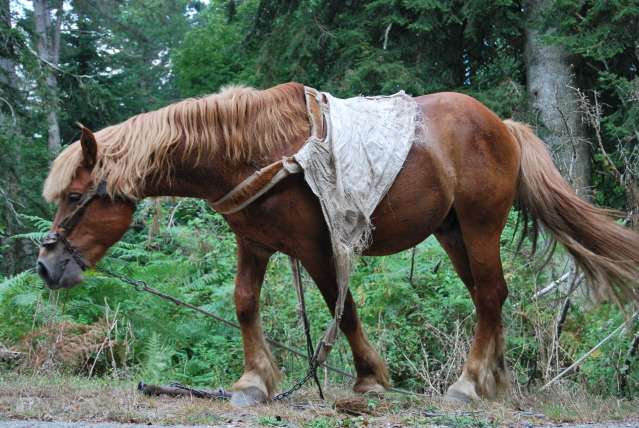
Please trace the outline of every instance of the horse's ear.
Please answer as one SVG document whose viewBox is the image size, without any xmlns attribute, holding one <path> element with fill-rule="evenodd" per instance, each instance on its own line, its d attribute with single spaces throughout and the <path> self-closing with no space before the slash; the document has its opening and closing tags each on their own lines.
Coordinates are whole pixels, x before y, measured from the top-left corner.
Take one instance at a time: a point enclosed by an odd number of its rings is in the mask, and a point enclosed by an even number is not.
<svg viewBox="0 0 639 428">
<path fill-rule="evenodd" d="M 90 129 L 79 123 L 78 122 L 78 126 L 80 126 L 82 132 L 80 142 L 82 148 L 83 156 L 83 164 L 87 169 L 91 170 L 95 166 L 97 159 L 97 143 L 94 135 Z"/>
</svg>

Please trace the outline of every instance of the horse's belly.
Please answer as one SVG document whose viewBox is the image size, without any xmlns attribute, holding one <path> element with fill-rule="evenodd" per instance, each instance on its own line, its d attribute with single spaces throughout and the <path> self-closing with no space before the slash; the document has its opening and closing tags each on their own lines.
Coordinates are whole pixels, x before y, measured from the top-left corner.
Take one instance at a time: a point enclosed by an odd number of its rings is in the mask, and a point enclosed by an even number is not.
<svg viewBox="0 0 639 428">
<path fill-rule="evenodd" d="M 405 164 L 389 191 L 379 204 L 371 217 L 374 228 L 371 246 L 363 253 L 367 255 L 387 255 L 407 249 L 424 240 L 440 226 L 451 208 L 453 200 L 453 181 L 437 153 L 437 147 L 424 145 L 412 147 Z"/>
</svg>

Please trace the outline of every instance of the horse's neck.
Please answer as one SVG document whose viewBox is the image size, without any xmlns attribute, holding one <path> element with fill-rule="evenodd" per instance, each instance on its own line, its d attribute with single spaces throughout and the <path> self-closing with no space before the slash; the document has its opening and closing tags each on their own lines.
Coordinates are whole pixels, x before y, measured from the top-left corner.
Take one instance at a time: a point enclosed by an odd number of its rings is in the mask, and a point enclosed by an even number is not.
<svg viewBox="0 0 639 428">
<path fill-rule="evenodd" d="M 210 200 L 216 200 L 225 194 L 233 187 L 235 182 L 240 182 L 243 175 L 247 176 L 251 174 L 254 169 L 250 165 L 242 164 L 231 165 L 227 162 L 221 162 L 214 159 L 208 159 L 204 162 L 190 163 L 181 159 L 179 154 L 173 155 L 179 159 L 174 165 L 172 173 L 168 176 L 162 175 L 159 179 L 153 175 L 147 178 L 143 196 L 148 197 L 167 196 L 192 197 Z"/>
</svg>

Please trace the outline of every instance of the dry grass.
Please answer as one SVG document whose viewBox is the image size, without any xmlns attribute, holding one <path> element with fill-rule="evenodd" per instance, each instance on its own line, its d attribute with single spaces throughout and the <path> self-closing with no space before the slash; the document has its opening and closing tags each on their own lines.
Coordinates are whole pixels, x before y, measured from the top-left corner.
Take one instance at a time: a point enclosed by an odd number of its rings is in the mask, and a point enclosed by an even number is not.
<svg viewBox="0 0 639 428">
<path fill-rule="evenodd" d="M 352 395 L 343 388 L 328 388 L 326 402 L 319 401 L 312 389 L 303 390 L 289 402 L 264 405 L 242 410 L 234 409 L 227 402 L 198 399 L 159 397 L 145 397 L 135 390 L 135 381 L 90 380 L 84 378 L 60 376 L 28 376 L 9 373 L 0 375 L 0 418 L 72 421 L 133 423 L 223 425 L 235 427 L 280 426 L 319 428 L 343 427 L 439 426 L 475 427 L 549 425 L 570 422 L 598 422 L 616 420 L 639 420 L 638 402 L 592 397 L 582 392 L 560 388 L 538 395 L 479 403 L 463 407 L 453 406 L 444 402 L 440 398 L 409 396 L 390 394 L 383 398 L 368 398 Z"/>
</svg>

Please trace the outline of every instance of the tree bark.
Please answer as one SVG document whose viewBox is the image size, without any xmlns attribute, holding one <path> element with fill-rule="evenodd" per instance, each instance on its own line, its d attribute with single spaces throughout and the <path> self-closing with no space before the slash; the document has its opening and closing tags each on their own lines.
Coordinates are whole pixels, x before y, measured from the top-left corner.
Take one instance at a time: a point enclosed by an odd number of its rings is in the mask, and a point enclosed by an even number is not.
<svg viewBox="0 0 639 428">
<path fill-rule="evenodd" d="M 48 148 L 50 153 L 55 154 L 60 150 L 61 146 L 60 132 L 58 118 L 58 95 L 56 69 L 59 63 L 61 25 L 63 13 L 63 0 L 59 0 L 54 2 L 45 0 L 33 0 L 35 28 L 35 43 L 38 55 L 41 61 L 44 71 L 47 96 L 45 102 L 47 110 L 48 136 Z M 54 23 L 52 21 L 52 11 L 56 10 Z"/>
<path fill-rule="evenodd" d="M 16 55 L 14 41 L 11 36 L 11 6 L 9 0 L 0 0 L 0 90 L 0 123 L 5 133 L 13 131 L 20 133 L 17 126 L 16 105 L 17 95 L 19 88 L 19 81 L 16 71 Z M 18 221 L 13 196 L 17 194 L 18 186 L 16 175 L 12 169 L 3 169 L 0 174 L 0 247 L 5 246 L 0 273 L 7 275 L 15 274 L 20 252 L 19 243 L 9 239 L 18 229 Z M 13 161 L 16 165 L 20 163 L 20 148 L 16 147 L 15 157 Z"/>
<path fill-rule="evenodd" d="M 553 154 L 561 172 L 571 183 L 582 197 L 588 197 L 591 178 L 590 146 L 578 110 L 577 94 L 573 90 L 576 86 L 569 55 L 561 45 L 545 43 L 544 36 L 552 32 L 552 29 L 540 31 L 540 22 L 545 9 L 552 4 L 552 0 L 526 0 L 524 4 L 527 19 L 525 55 L 527 79 L 527 87 L 533 110 L 539 117 L 541 123 L 547 130 L 542 135 Z"/>
</svg>

